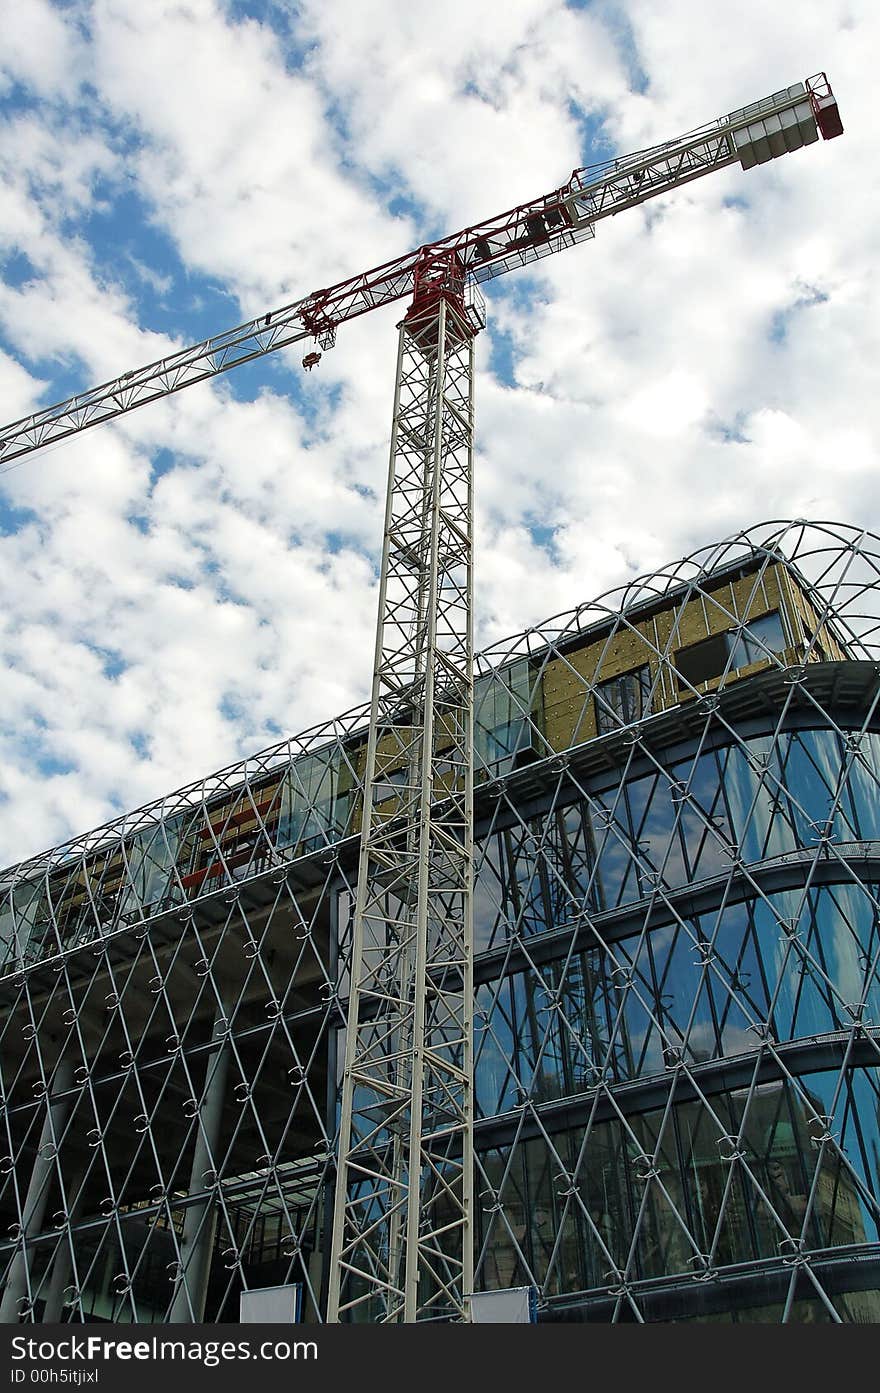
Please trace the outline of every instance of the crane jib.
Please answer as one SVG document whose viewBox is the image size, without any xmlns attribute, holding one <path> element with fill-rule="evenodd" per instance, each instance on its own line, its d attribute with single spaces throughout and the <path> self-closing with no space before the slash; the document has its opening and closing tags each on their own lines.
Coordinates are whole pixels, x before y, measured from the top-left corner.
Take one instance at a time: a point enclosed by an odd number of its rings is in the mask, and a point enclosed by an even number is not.
<svg viewBox="0 0 880 1393">
<path fill-rule="evenodd" d="M 826 76 L 822 72 L 675 140 L 596 167 L 575 170 L 568 183 L 534 200 L 287 305 L 0 428 L 0 467 L 41 447 L 310 337 L 323 348 L 332 346 L 338 326 L 367 312 L 412 295 L 418 266 L 430 254 L 454 254 L 466 282 L 479 284 L 594 237 L 596 222 L 738 161 L 746 169 L 818 140 L 842 134 L 839 110 Z M 308 367 L 318 360 L 310 353 Z"/>
</svg>

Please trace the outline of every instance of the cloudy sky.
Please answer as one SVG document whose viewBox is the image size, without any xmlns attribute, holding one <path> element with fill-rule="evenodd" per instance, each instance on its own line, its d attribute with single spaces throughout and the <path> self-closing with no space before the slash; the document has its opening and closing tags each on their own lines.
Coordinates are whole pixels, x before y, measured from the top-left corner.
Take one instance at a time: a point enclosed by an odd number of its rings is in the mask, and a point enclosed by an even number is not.
<svg viewBox="0 0 880 1393">
<path fill-rule="evenodd" d="M 745 174 L 733 168 L 601 225 L 595 241 L 489 287 L 489 327 L 478 342 L 478 639 L 485 644 L 747 525 L 769 517 L 829 518 L 879 528 L 877 374 L 880 309 L 875 268 L 880 241 L 875 102 L 880 10 L 869 0 L 594 0 L 445 0 L 378 0 L 0 0 L 0 413 L 3 423 L 565 182 L 574 167 L 646 147 L 825 68 L 839 99 L 847 134 Z M 307 376 L 294 350 L 52 447 L 0 476 L 0 862 L 7 865 L 364 699 L 368 686 L 398 306 L 343 327 L 336 348 Z"/>
</svg>

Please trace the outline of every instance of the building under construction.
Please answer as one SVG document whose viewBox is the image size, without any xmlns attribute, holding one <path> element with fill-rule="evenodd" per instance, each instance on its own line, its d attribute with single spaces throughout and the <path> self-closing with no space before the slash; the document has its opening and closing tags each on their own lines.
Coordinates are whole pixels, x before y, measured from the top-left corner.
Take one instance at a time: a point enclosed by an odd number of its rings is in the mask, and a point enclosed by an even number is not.
<svg viewBox="0 0 880 1393">
<path fill-rule="evenodd" d="M 538 1321 L 878 1321 L 880 1316 L 880 539 L 843 525 L 763 525 L 495 647 L 476 660 L 474 915 L 475 1089 L 472 1194 L 475 1291 L 531 1287 Z M 327 1318 L 368 711 L 360 708 L 5 872 L 0 879 L 0 1268 L 3 1321 L 236 1322 L 243 1292 L 290 1287 L 305 1323 Z M 387 757 L 372 802 L 392 821 L 404 773 Z M 347 1319 L 380 1319 L 349 1273 Z"/>
</svg>

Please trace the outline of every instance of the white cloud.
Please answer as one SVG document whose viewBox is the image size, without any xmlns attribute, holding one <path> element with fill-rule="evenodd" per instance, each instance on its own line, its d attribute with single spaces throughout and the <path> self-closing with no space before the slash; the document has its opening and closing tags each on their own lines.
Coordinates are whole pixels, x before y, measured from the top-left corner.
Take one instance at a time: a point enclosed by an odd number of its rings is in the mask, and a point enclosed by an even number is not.
<svg viewBox="0 0 880 1393">
<path fill-rule="evenodd" d="M 131 124 L 144 141 L 130 158 L 140 191 L 153 207 L 156 221 L 170 233 L 187 264 L 220 278 L 253 314 L 287 296 L 299 296 L 384 259 L 395 249 L 406 250 L 412 240 L 411 224 L 390 219 L 341 165 L 342 155 L 314 84 L 288 67 L 282 45 L 269 27 L 250 20 L 230 21 L 215 0 L 196 0 L 184 7 L 166 0 L 143 7 L 121 0 L 98 0 L 93 9 L 93 58 L 98 89 L 115 119 Z"/>
<path fill-rule="evenodd" d="M 466 223 L 515 205 L 562 181 L 579 161 L 579 130 L 570 108 L 575 102 L 591 113 L 625 92 L 621 66 L 607 32 L 589 12 L 571 10 L 557 0 L 518 0 L 506 5 L 474 5 L 468 0 L 452 0 L 443 7 L 442 22 L 429 0 L 381 0 L 377 3 L 329 5 L 310 0 L 302 7 L 306 31 L 316 44 L 308 66 L 343 109 L 349 131 L 353 158 L 379 176 L 392 177 L 436 215 Z"/>
<path fill-rule="evenodd" d="M 76 13 L 71 11 L 66 14 L 47 0 L 29 0 L 25 3 L 5 0 L 2 6 L 2 23 L 3 43 L 0 52 L 0 80 L 15 81 L 28 87 L 41 97 L 48 98 L 70 95 L 75 92 L 85 57 L 83 43 L 76 29 Z"/>
</svg>

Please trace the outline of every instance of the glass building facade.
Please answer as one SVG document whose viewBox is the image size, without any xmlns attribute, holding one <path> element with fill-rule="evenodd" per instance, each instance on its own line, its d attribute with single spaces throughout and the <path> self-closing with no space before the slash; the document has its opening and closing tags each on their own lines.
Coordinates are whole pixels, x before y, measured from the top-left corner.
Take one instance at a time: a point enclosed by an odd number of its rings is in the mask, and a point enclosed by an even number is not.
<svg viewBox="0 0 880 1393">
<path fill-rule="evenodd" d="M 476 688 L 476 1287 L 534 1286 L 540 1321 L 872 1321 L 880 1319 L 880 540 L 839 525 L 759 527 L 483 654 Z M 0 1320 L 236 1321 L 240 1292 L 290 1282 L 302 1286 L 304 1321 L 321 1321 L 326 1307 L 338 1100 L 365 737 L 360 709 L 0 875 Z"/>
</svg>

